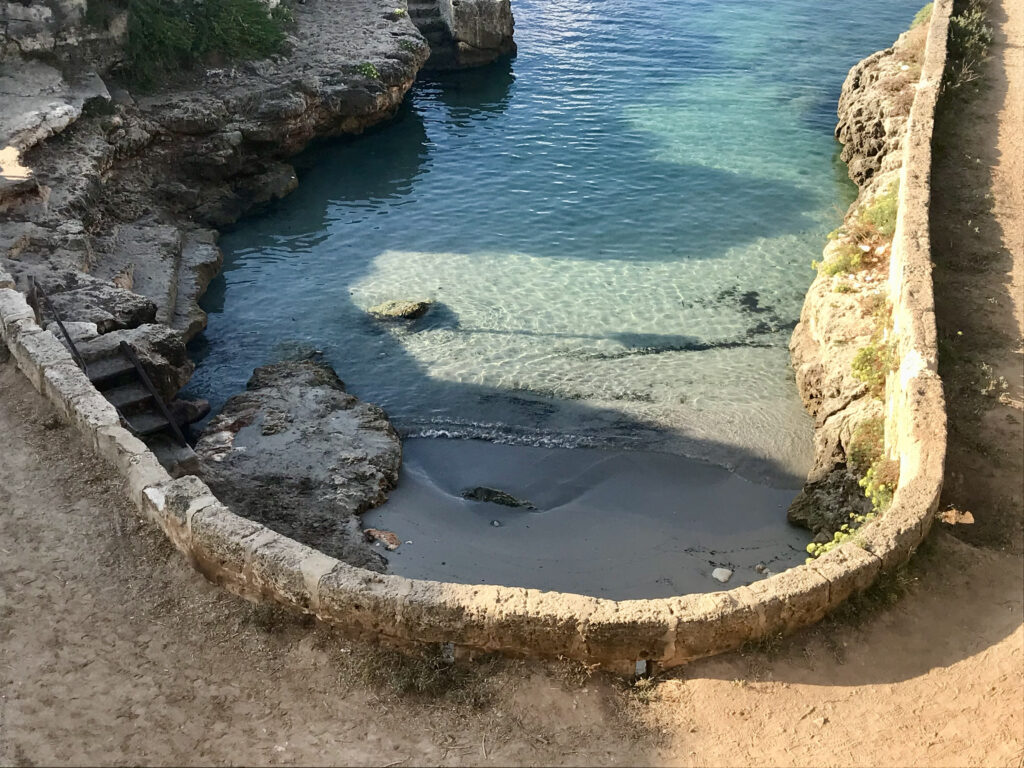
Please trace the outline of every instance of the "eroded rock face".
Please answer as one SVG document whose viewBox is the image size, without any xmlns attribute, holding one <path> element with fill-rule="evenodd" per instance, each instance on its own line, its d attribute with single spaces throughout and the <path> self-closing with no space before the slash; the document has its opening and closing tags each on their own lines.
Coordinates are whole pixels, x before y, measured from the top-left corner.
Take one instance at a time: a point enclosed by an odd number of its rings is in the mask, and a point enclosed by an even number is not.
<svg viewBox="0 0 1024 768">
<path fill-rule="evenodd" d="M 218 497 L 242 515 L 354 565 L 385 571 L 384 558 L 368 544 L 359 524 L 359 514 L 382 503 L 397 482 L 402 446 L 384 411 L 345 392 L 343 383 L 328 365 L 310 361 L 280 363 L 256 369 L 245 392 L 231 398 L 203 432 L 195 450 L 202 462 L 201 475 Z"/>
<path fill-rule="evenodd" d="M 514 54 L 516 50 L 514 39 L 514 21 L 510 0 L 440 0 L 441 17 L 445 20 L 456 46 L 455 58 L 457 67 L 472 67 L 487 64 L 502 56 Z"/>
<path fill-rule="evenodd" d="M 838 108 L 839 121 L 834 135 L 844 145 L 841 157 L 847 163 L 850 177 L 859 187 L 864 188 L 874 178 L 885 172 L 898 169 L 901 161 L 902 142 L 915 91 L 913 86 L 920 76 L 920 57 L 927 35 L 927 25 L 922 25 L 903 34 L 893 47 L 876 53 L 861 61 L 850 70 L 843 87 Z"/>
<path fill-rule="evenodd" d="M 855 274 L 819 274 L 807 293 L 799 322 L 791 336 L 790 349 L 798 390 L 815 424 L 815 460 L 804 487 L 789 508 L 787 519 L 827 537 L 848 522 L 851 513 L 862 514 L 871 509 L 846 462 L 858 425 L 883 417 L 883 405 L 853 373 L 853 361 L 859 350 L 871 342 L 878 328 L 877 314 L 885 308 L 888 252 L 884 247 L 880 255 L 870 252 L 871 267 Z M 854 227 L 863 208 L 898 179 L 906 126 L 920 71 L 918 63 L 928 30 L 925 25 L 902 35 L 894 47 L 871 55 L 852 68 L 844 84 L 838 110 L 837 138 L 844 144 L 842 158 L 848 163 L 850 176 L 861 191 L 847 213 L 846 223 Z M 827 261 L 847 245 L 834 240 L 826 246 L 823 261 Z"/>
</svg>

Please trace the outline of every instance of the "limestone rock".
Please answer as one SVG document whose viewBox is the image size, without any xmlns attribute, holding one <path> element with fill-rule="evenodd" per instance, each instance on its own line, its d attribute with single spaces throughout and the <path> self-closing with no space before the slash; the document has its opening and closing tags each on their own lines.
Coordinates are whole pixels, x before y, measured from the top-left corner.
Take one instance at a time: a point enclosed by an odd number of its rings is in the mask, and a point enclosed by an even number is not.
<svg viewBox="0 0 1024 768">
<path fill-rule="evenodd" d="M 103 334 L 77 346 L 85 361 L 97 360 L 118 355 L 120 341 L 128 342 L 136 351 L 144 368 L 163 399 L 168 402 L 172 401 L 177 393 L 188 381 L 195 367 L 188 355 L 184 343 L 178 334 L 168 327 L 158 324 L 145 324 L 134 328 L 117 330 Z"/>
<path fill-rule="evenodd" d="M 390 300 L 370 308 L 367 312 L 378 319 L 387 320 L 407 320 L 418 319 L 428 312 L 432 304 L 427 301 Z"/>
<path fill-rule="evenodd" d="M 384 571 L 383 557 L 367 544 L 357 516 L 384 501 L 397 482 L 402 446 L 384 411 L 345 392 L 343 383 L 329 366 L 307 360 L 273 364 L 255 370 L 245 392 L 232 397 L 203 432 L 195 449 L 202 463 L 201 477 L 235 512 L 354 565 Z"/>
<path fill-rule="evenodd" d="M 871 511 L 871 503 L 864 495 L 855 474 L 841 467 L 830 472 L 819 481 L 806 483 L 787 511 L 787 518 L 790 523 L 802 526 L 816 533 L 824 533 L 826 540 L 831 539 L 831 534 L 838 530 L 842 525 L 849 524 L 851 514 L 865 515 Z"/>
<path fill-rule="evenodd" d="M 78 281 L 81 286 L 74 289 L 52 294 L 50 300 L 57 311 L 68 321 L 94 323 L 101 334 L 115 330 L 134 327 L 151 322 L 155 319 L 157 308 L 152 301 L 136 293 L 119 288 L 112 284 L 89 278 L 83 275 L 83 279 Z"/>
</svg>

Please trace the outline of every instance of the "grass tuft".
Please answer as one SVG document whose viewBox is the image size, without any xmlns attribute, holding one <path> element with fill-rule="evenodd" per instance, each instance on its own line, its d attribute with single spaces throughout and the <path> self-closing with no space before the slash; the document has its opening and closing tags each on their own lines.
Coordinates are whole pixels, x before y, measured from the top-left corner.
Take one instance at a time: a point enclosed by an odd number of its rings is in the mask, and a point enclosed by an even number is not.
<svg viewBox="0 0 1024 768">
<path fill-rule="evenodd" d="M 143 90 L 153 90 L 175 72 L 190 69 L 213 60 L 226 60 L 263 58 L 282 51 L 285 41 L 285 25 L 291 21 L 291 13 L 283 4 L 270 11 L 261 0 L 180 0 L 174 3 L 163 0 L 90 0 L 85 17 L 95 25 L 107 25 L 116 12 L 127 12 L 127 28 L 121 72 L 127 82 Z"/>
</svg>

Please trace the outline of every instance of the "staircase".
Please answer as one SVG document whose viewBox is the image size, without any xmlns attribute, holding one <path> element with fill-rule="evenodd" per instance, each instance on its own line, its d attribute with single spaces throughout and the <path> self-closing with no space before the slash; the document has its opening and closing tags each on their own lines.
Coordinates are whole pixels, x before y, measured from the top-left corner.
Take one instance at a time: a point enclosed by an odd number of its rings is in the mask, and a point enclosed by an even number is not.
<svg viewBox="0 0 1024 768">
<path fill-rule="evenodd" d="M 408 0 L 408 13 L 410 19 L 427 41 L 432 53 L 425 66 L 429 69 L 447 69 L 457 66 L 457 47 L 450 31 L 441 14 L 438 0 Z"/>
<path fill-rule="evenodd" d="M 139 437 L 146 437 L 167 432 L 183 447 L 187 442 L 178 424 L 150 379 L 135 351 L 127 342 L 121 341 L 118 347 L 97 352 L 91 349 L 88 341 L 76 343 L 67 330 L 60 315 L 38 283 L 33 280 L 30 285 L 29 301 L 42 325 L 45 313 L 50 316 L 59 328 L 60 335 L 75 361 L 98 391 L 114 406 L 126 428 Z"/>
</svg>

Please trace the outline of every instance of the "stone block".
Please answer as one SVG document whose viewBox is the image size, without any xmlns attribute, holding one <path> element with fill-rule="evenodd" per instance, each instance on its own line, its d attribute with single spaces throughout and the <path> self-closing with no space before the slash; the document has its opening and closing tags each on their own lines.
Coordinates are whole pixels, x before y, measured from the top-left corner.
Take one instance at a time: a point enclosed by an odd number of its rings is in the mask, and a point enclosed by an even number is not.
<svg viewBox="0 0 1024 768">
<path fill-rule="evenodd" d="M 34 320 L 34 313 L 27 303 L 24 295 L 11 287 L 0 287 L 0 332 L 7 339 L 9 325 L 20 320 Z"/>
<path fill-rule="evenodd" d="M 47 367 L 64 364 L 75 364 L 68 351 L 49 331 L 28 332 L 24 330 L 13 337 L 13 344 L 9 344 L 11 352 L 19 367 L 37 390 L 44 395 L 44 372 Z"/>
<path fill-rule="evenodd" d="M 827 611 L 832 612 L 853 595 L 864 591 L 873 584 L 880 572 L 882 563 L 880 559 L 866 551 L 855 543 L 847 542 L 814 560 L 808 567 L 828 581 L 829 585 Z"/>
<path fill-rule="evenodd" d="M 96 394 L 95 388 L 88 378 L 77 365 L 72 362 L 48 366 L 43 372 L 43 393 L 53 404 L 66 422 L 73 422 L 75 417 L 75 405 L 77 401 Z"/>
<path fill-rule="evenodd" d="M 253 539 L 254 546 L 249 563 L 249 573 L 254 587 L 264 596 L 305 612 L 313 611 L 316 603 L 316 589 L 310 591 L 302 565 L 316 551 L 287 537 L 275 533 L 272 537 L 265 539 Z"/>
<path fill-rule="evenodd" d="M 95 436 L 96 444 L 96 449 L 100 456 L 115 466 L 122 475 L 126 475 L 129 465 L 134 457 L 147 453 L 149 449 L 142 441 L 120 425 L 114 426 L 104 426 L 97 428 Z"/>
<path fill-rule="evenodd" d="M 796 629 L 815 623 L 825 615 L 829 602 L 829 582 L 819 574 L 804 565 L 752 584 L 747 588 L 762 622 L 758 637 L 791 632 Z"/>
<path fill-rule="evenodd" d="M 235 514 L 222 504 L 217 502 L 195 512 L 191 518 L 191 554 L 197 568 L 212 581 L 232 586 L 237 592 L 247 593 L 245 575 L 252 539 L 268 532 L 264 526 Z"/>
<path fill-rule="evenodd" d="M 139 510 L 148 515 L 150 511 L 144 493 L 147 488 L 154 486 L 163 486 L 171 482 L 172 478 L 151 453 L 148 452 L 130 457 L 127 461 L 124 474 L 128 483 L 129 495 Z M 162 521 L 158 518 L 153 521 L 162 525 Z"/>
</svg>

